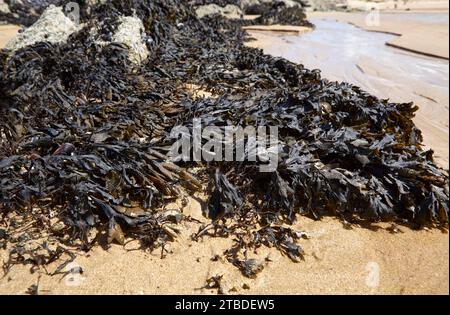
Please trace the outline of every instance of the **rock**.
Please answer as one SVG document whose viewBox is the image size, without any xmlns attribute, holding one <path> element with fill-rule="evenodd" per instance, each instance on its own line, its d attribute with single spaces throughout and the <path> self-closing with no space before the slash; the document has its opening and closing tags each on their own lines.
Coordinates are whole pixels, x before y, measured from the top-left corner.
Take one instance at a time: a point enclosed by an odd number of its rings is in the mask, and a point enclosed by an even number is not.
<svg viewBox="0 0 450 315">
<path fill-rule="evenodd" d="M 66 41 L 70 35 L 81 29 L 81 25 L 77 25 L 64 14 L 62 8 L 51 5 L 44 12 L 37 22 L 12 39 L 7 43 L 5 48 L 14 52 L 24 47 L 32 45 L 39 42 L 61 43 Z"/>
<path fill-rule="evenodd" d="M 138 17 L 126 16 L 128 17 L 121 17 L 121 22 L 118 26 L 117 30 L 113 37 L 113 42 L 120 43 L 126 45 L 129 49 L 129 57 L 130 61 L 136 64 L 139 64 L 146 60 L 149 56 L 149 51 L 147 47 L 142 39 L 142 34 L 145 30 L 143 23 Z"/>
<path fill-rule="evenodd" d="M 246 8 L 251 7 L 249 6 L 259 5 L 265 0 L 241 0 L 241 8 L 245 9 Z"/>
<path fill-rule="evenodd" d="M 3 1 L 5 0 L 0 0 L 0 12 L 5 13 L 11 13 L 9 7 L 9 5 L 8 4 Z"/>
<path fill-rule="evenodd" d="M 234 5 L 227 5 L 224 7 L 214 4 L 211 4 L 207 5 L 199 6 L 196 10 L 196 14 L 199 19 L 200 19 L 206 16 L 215 14 L 219 14 L 227 18 L 239 18 L 241 17 L 243 13 L 241 9 L 238 6 Z"/>
<path fill-rule="evenodd" d="M 347 0 L 309 0 L 308 2 L 310 12 L 311 11 L 342 11 L 347 9 Z"/>
<path fill-rule="evenodd" d="M 284 4 L 287 8 L 298 7 L 302 7 L 302 4 L 298 2 L 291 0 L 280 0 L 278 1 L 284 3 Z"/>
<path fill-rule="evenodd" d="M 272 0 L 241 0 L 241 7 L 244 13 L 250 15 L 260 15 L 269 10 L 270 10 L 272 3 L 271 5 Z"/>
<path fill-rule="evenodd" d="M 244 11 L 252 7 L 262 6 L 269 7 L 276 3 L 284 3 L 285 7 L 289 8 L 294 7 L 303 7 L 302 3 L 294 1 L 295 0 L 241 0 L 241 6 L 244 10 Z"/>
<path fill-rule="evenodd" d="M 106 0 L 86 0 L 86 4 L 91 7 L 96 5 L 103 4 L 104 4 L 108 1 Z"/>
</svg>

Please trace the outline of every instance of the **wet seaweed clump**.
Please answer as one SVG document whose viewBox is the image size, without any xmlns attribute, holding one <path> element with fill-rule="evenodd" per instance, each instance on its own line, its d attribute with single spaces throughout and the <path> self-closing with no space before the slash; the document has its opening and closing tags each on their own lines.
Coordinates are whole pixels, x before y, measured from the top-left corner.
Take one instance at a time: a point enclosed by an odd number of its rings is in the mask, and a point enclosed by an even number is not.
<svg viewBox="0 0 450 315">
<path fill-rule="evenodd" d="M 263 54 L 261 50 L 244 47 L 249 36 L 241 28 L 242 22 L 211 14 L 198 19 L 191 1 L 173 0 L 127 1 L 88 4 L 80 1 L 80 27 L 61 42 L 38 41 L 27 47 L 0 51 L 0 245 L 10 252 L 4 267 L 6 273 L 13 264 L 46 265 L 62 258 L 72 262 L 78 249 L 87 251 L 106 237 L 107 242 L 123 243 L 128 239 L 138 240 L 144 249 L 161 249 L 178 236 L 180 222 L 184 220 L 183 209 L 167 210 L 167 205 L 188 195 L 206 192 L 208 205 L 204 210 L 210 221 L 192 237 L 221 236 L 232 237 L 235 245 L 224 253 L 225 258 L 249 277 L 255 277 L 265 266 L 250 254 L 262 247 L 275 248 L 295 262 L 301 261 L 305 254 L 300 244 L 305 235 L 291 227 L 299 214 L 319 219 L 325 215 L 333 215 L 347 222 L 399 221 L 412 227 L 427 225 L 448 228 L 448 175 L 434 164 L 432 151 L 423 151 L 421 134 L 412 121 L 417 107 L 410 103 L 401 104 L 379 99 L 348 83 L 331 82 L 321 77 L 320 71 Z M 277 143 L 269 148 L 276 153 L 276 168 L 261 173 L 265 160 L 220 161 L 187 159 L 173 160 L 169 153 L 176 140 L 171 134 L 175 127 L 183 127 L 185 137 L 192 140 L 197 119 L 202 130 L 210 126 L 225 134 L 226 126 L 258 127 L 269 126 L 278 127 Z M 127 29 L 140 36 L 123 40 Z M 202 97 L 191 92 L 193 88 L 202 91 Z M 247 158 L 251 150 L 243 150 Z M 208 140 L 200 137 L 202 145 Z"/>
</svg>

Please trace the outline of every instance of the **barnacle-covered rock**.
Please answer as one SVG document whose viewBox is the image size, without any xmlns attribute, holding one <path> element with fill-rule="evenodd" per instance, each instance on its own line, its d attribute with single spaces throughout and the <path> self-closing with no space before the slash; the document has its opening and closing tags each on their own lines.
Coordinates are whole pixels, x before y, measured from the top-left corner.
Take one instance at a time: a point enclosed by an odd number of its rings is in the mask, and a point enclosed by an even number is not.
<svg viewBox="0 0 450 315">
<path fill-rule="evenodd" d="M 196 8 L 196 14 L 198 18 L 202 18 L 209 15 L 213 15 L 218 14 L 225 17 L 229 18 L 233 18 L 237 19 L 241 17 L 242 13 L 242 10 L 238 7 L 234 5 L 227 5 L 224 7 L 214 4 L 210 4 L 206 5 L 200 6 Z"/>
<path fill-rule="evenodd" d="M 65 15 L 62 8 L 51 5 L 44 12 L 37 22 L 9 41 L 6 45 L 6 49 L 13 51 L 32 45 L 39 42 L 48 42 L 53 44 L 66 42 L 69 36 L 80 29 L 82 27 L 74 22 Z"/>
<path fill-rule="evenodd" d="M 9 13 L 11 12 L 7 3 L 4 2 L 4 0 L 0 0 L 0 12 L 3 13 Z"/>
<path fill-rule="evenodd" d="M 120 43 L 126 45 L 129 49 L 129 58 L 133 63 L 138 64 L 144 61 L 148 58 L 149 54 L 148 48 L 143 40 L 143 34 L 145 30 L 143 23 L 138 17 L 132 16 L 127 16 L 125 17 L 121 17 L 116 31 L 113 36 L 113 42 Z"/>
</svg>

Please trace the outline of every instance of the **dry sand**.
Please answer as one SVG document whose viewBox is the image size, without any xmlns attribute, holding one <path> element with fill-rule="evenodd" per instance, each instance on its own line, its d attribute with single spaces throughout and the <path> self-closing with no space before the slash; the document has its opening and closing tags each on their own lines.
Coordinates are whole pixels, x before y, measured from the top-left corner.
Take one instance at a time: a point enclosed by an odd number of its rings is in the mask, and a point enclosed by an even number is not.
<svg viewBox="0 0 450 315">
<path fill-rule="evenodd" d="M 205 285 L 205 280 L 212 276 L 224 274 L 224 285 L 226 290 L 235 289 L 235 294 L 441 294 L 449 294 L 449 236 L 438 230 L 415 231 L 402 226 L 396 235 L 389 231 L 390 224 L 378 224 L 371 227 L 355 227 L 349 230 L 333 217 L 317 222 L 301 216 L 296 228 L 311 235 L 311 239 L 302 241 L 306 254 L 304 262 L 295 264 L 275 250 L 265 249 L 254 255 L 262 259 L 270 255 L 271 261 L 256 280 L 244 278 L 235 267 L 222 260 L 214 262 L 210 259 L 217 255 L 222 256 L 223 251 L 230 246 L 232 240 L 205 238 L 196 243 L 191 240 L 190 235 L 198 230 L 199 223 L 185 223 L 178 241 L 170 245 L 171 252 L 166 259 L 160 259 L 160 252 L 147 253 L 140 251 L 127 251 L 120 246 L 114 245 L 108 250 L 97 248 L 87 255 L 80 255 L 75 262 L 85 271 L 82 275 L 71 280 L 70 276 L 47 276 L 41 273 L 29 273 L 29 266 L 15 266 L 7 276 L 0 279 L 0 294 L 25 294 L 28 288 L 39 280 L 39 294 L 216 294 L 214 290 L 197 290 Z M 202 221 L 201 205 L 192 198 L 184 213 Z M 5 38 L 17 30 L 2 28 L 0 32 L 0 48 Z M 6 260 L 6 252 L 0 250 L 0 257 Z M 58 264 L 47 267 L 50 272 L 54 271 Z M 272 45 L 277 44 L 276 39 L 272 38 Z M 128 244 L 127 249 L 133 248 L 133 244 Z M 251 289 L 243 289 L 245 283 Z"/>
<path fill-rule="evenodd" d="M 1 48 L 5 47 L 6 43 L 13 37 L 17 34 L 20 27 L 13 25 L 0 25 L 0 48 Z"/>
<path fill-rule="evenodd" d="M 146 253 L 139 251 L 126 252 L 122 247 L 114 245 L 107 251 L 97 247 L 87 256 L 79 256 L 75 262 L 85 271 L 75 282 L 61 275 L 52 277 L 42 275 L 39 282 L 40 294 L 217 294 L 216 290 L 202 290 L 208 277 L 224 274 L 224 287 L 226 291 L 234 289 L 230 294 L 378 294 L 449 294 L 449 284 L 448 235 L 436 230 L 430 231 L 414 231 L 401 226 L 399 234 L 392 234 L 384 228 L 378 231 L 358 227 L 348 230 L 334 218 L 327 218 L 319 222 L 302 217 L 296 227 L 311 234 L 311 239 L 302 241 L 306 252 L 305 261 L 295 264 L 275 250 L 263 249 L 253 256 L 263 259 L 269 254 L 271 261 L 256 280 L 245 278 L 227 262 L 210 260 L 216 255 L 223 256 L 222 252 L 230 246 L 232 240 L 206 238 L 198 242 L 190 241 L 190 235 L 198 230 L 198 224 L 186 223 L 179 241 L 171 245 L 171 252 L 166 259 L 159 259 L 160 252 Z M 0 294 L 24 294 L 27 288 L 38 282 L 39 274 L 31 274 L 25 266 L 16 266 L 6 277 L 0 280 Z M 196 212 L 201 208 L 196 202 L 191 202 L 189 212 Z M 390 224 L 379 224 L 373 227 L 389 228 Z M 54 271 L 58 264 L 53 264 L 47 270 Z M 244 284 L 251 288 L 244 290 Z"/>
</svg>

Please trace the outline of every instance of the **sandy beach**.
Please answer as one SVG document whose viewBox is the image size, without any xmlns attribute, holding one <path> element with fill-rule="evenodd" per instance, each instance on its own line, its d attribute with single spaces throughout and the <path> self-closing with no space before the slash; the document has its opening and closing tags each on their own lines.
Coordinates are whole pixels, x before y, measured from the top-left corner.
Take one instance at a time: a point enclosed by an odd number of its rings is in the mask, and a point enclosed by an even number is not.
<svg viewBox="0 0 450 315">
<path fill-rule="evenodd" d="M 20 27 L 13 25 L 0 25 L 0 48 L 3 48 L 10 39 L 15 36 L 20 28 Z"/>
<path fill-rule="evenodd" d="M 95 248 L 89 255 L 77 257 L 75 266 L 81 266 L 84 272 L 73 281 L 67 276 L 60 275 L 52 277 L 42 274 L 31 274 L 26 266 L 17 266 L 4 278 L 0 280 L 0 294 L 25 294 L 28 287 L 39 282 L 39 294 L 217 294 L 217 290 L 204 290 L 205 280 L 215 275 L 224 275 L 224 288 L 227 294 L 364 294 L 449 294 L 448 235 L 436 230 L 413 231 L 405 227 L 398 227 L 398 234 L 392 234 L 391 224 L 378 224 L 368 228 L 356 227 L 350 230 L 346 229 L 334 218 L 327 218 L 318 222 L 302 217 L 295 228 L 308 232 L 312 238 L 302 242 L 306 253 L 304 262 L 294 263 L 275 250 L 264 249 L 250 255 L 264 260 L 268 255 L 271 261 L 257 279 L 249 279 L 242 276 L 236 268 L 224 260 L 212 261 L 214 255 L 219 255 L 232 244 L 230 239 L 205 238 L 199 242 L 190 241 L 190 235 L 198 230 L 197 224 L 185 224 L 181 238 L 170 246 L 172 253 L 160 260 L 160 250 L 150 254 L 139 251 L 128 252 L 118 245 L 114 245 L 109 249 Z M 51 272 L 55 270 L 58 264 L 53 264 L 46 268 Z M 374 275 L 379 275 L 379 281 L 372 282 Z M 197 206 L 193 201 L 190 211 Z"/>
<path fill-rule="evenodd" d="M 224 288 L 226 294 L 364 294 L 449 294 L 449 235 L 439 230 L 428 230 L 414 231 L 407 227 L 381 223 L 370 226 L 346 228 L 335 218 L 325 218 L 319 222 L 301 216 L 294 229 L 309 233 L 310 239 L 301 242 L 305 250 L 305 262 L 294 263 L 274 249 L 262 249 L 250 256 L 268 261 L 263 272 L 255 279 L 244 278 L 237 269 L 221 258 L 213 262 L 215 256 L 223 257 L 222 252 L 230 247 L 232 239 L 206 237 L 196 242 L 191 240 L 191 235 L 197 232 L 201 223 L 184 222 L 178 240 L 170 245 L 170 252 L 166 258 L 160 259 L 160 250 L 150 252 L 136 251 L 136 244 L 130 243 L 125 246 L 113 245 L 107 250 L 97 247 L 88 254 L 80 254 L 72 266 L 81 266 L 84 273 L 75 277 L 61 275 L 50 277 L 43 272 L 31 273 L 30 266 L 14 266 L 6 276 L 0 279 L 0 294 L 25 294 L 30 286 L 39 283 L 39 294 L 217 294 L 217 290 L 201 289 L 209 277 L 224 274 Z M 376 59 L 362 58 L 356 66 L 343 63 L 339 66 L 326 68 L 321 67 L 325 78 L 356 83 L 380 97 L 389 97 L 394 101 L 414 101 L 421 107 L 415 122 L 424 133 L 425 144 L 436 151 L 438 164 L 448 169 L 448 87 L 446 94 L 439 86 L 432 88 L 433 84 L 423 84 L 420 79 L 409 78 L 409 84 L 403 83 L 407 72 L 399 73 L 388 64 L 379 64 Z M 437 33 L 434 27 L 415 21 L 410 23 L 421 24 L 419 33 L 422 37 L 411 39 L 407 24 L 393 18 L 376 31 L 402 34 L 394 44 L 448 57 L 448 29 L 446 41 L 442 40 L 443 27 L 439 25 Z M 287 56 L 294 46 L 282 35 L 252 30 L 253 37 L 259 39 L 249 45 L 264 49 L 268 54 Z M 328 18 L 358 25 L 363 17 L 358 13 L 311 13 L 312 18 Z M 183 213 L 201 222 L 205 222 L 199 202 L 191 198 Z M 19 30 L 14 26 L 0 26 L 0 47 Z M 308 61 L 321 66 L 320 50 L 324 48 L 319 46 Z M 431 43 L 440 37 L 440 43 L 430 48 L 421 41 L 424 36 Z M 46 268 L 51 274 L 60 263 L 56 262 Z M 7 260 L 6 250 L 0 250 L 0 259 Z M 391 82 L 397 80 L 402 82 L 393 87 L 386 81 L 388 77 Z M 379 78 L 374 81 L 367 76 Z M 435 58 L 445 63 L 444 58 Z"/>
</svg>

